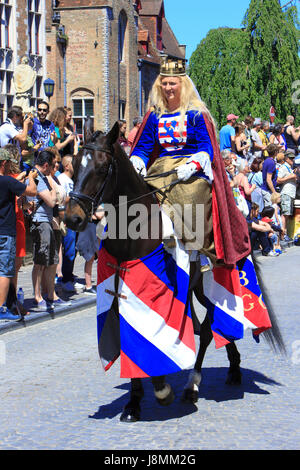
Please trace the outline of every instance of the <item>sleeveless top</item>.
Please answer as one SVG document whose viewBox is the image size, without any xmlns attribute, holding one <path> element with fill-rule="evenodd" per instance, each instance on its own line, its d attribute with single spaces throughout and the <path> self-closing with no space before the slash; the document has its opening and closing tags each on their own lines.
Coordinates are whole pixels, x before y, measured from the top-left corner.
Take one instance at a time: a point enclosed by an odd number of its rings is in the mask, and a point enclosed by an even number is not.
<svg viewBox="0 0 300 470">
<path fill-rule="evenodd" d="M 290 126 L 284 126 L 284 134 L 288 150 L 289 149 L 295 150 L 296 153 L 298 153 L 298 148 L 297 144 L 294 140 L 292 136 L 287 133 L 287 128 Z"/>
</svg>

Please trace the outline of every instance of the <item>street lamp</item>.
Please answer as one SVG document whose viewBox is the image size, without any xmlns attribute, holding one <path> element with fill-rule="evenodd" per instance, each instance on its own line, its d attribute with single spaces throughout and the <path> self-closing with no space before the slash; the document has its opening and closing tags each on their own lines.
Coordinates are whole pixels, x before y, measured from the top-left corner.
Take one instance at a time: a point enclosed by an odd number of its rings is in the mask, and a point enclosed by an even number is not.
<svg viewBox="0 0 300 470">
<path fill-rule="evenodd" d="M 45 94 L 48 98 L 49 99 L 53 96 L 55 83 L 52 79 L 48 78 L 45 80 L 44 81 L 44 90 Z"/>
</svg>

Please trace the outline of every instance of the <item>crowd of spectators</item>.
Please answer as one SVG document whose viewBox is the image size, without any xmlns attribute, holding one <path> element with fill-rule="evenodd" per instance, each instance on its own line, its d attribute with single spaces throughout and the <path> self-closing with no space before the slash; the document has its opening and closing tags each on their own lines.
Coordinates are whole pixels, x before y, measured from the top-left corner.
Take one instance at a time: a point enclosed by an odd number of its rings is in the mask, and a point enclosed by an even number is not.
<svg viewBox="0 0 300 470">
<path fill-rule="evenodd" d="M 284 242 L 293 241 L 288 235 L 288 226 L 289 220 L 294 214 L 294 204 L 298 194 L 299 200 L 300 182 L 300 126 L 295 128 L 295 120 L 293 116 L 287 116 L 285 124 L 277 123 L 273 126 L 269 121 L 248 116 L 242 121 L 238 121 L 239 117 L 234 114 L 228 114 L 226 123 L 219 132 L 220 148 L 229 182 L 232 188 L 236 203 L 246 219 L 248 224 L 252 249 L 261 249 L 262 255 L 276 257 L 285 251 Z"/>
<path fill-rule="evenodd" d="M 66 227 L 63 221 L 64 208 L 73 185 L 73 162 L 79 152 L 80 140 L 72 124 L 72 109 L 65 107 L 58 107 L 50 112 L 48 102 L 42 101 L 38 104 L 36 115 L 24 115 L 22 108 L 15 106 L 9 109 L 6 120 L 0 126 L 0 290 L 0 320 L 15 320 L 19 318 L 10 307 L 7 296 L 11 284 L 18 290 L 18 273 L 26 255 L 26 237 L 30 237 L 32 244 L 32 282 L 34 295 L 33 304 L 36 311 L 46 311 L 69 302 L 59 297 L 58 293 L 74 294 L 80 289 L 87 294 L 95 295 L 96 291 L 92 284 L 91 276 L 93 263 L 97 256 L 98 244 L 95 224 L 89 224 L 87 230 L 78 236 Z M 85 284 L 77 283 L 73 272 L 75 258 L 77 254 L 85 259 L 84 276 Z"/>
<path fill-rule="evenodd" d="M 73 164 L 79 152 L 80 140 L 72 123 L 72 109 L 67 107 L 58 107 L 50 111 L 47 101 L 40 101 L 35 114 L 25 115 L 19 106 L 14 106 L 8 111 L 6 120 L 0 125 L 0 245 L 1 252 L 0 260 L 0 320 L 15 320 L 19 318 L 11 311 L 7 296 L 11 283 L 18 290 L 18 274 L 26 255 L 26 237 L 30 236 L 32 243 L 32 281 L 34 296 L 33 302 L 35 310 L 44 311 L 69 303 L 57 294 L 63 292 L 68 295 L 76 293 L 79 289 L 88 294 L 95 295 L 96 291 L 92 284 L 92 268 L 97 255 L 99 243 L 96 234 L 96 225 L 90 222 L 85 231 L 79 234 L 67 228 L 63 222 L 65 205 L 73 188 Z M 120 131 L 119 142 L 128 155 L 142 119 L 138 117 L 133 120 L 133 127 L 126 138 L 127 124 L 125 120 L 119 121 Z M 76 281 L 74 274 L 74 263 L 77 255 L 82 256 L 84 260 L 84 285 Z"/>
<path fill-rule="evenodd" d="M 5 303 L 10 282 L 18 289 L 18 273 L 26 254 L 26 224 L 31 233 L 33 262 L 32 275 L 35 309 L 48 310 L 67 302 L 58 296 L 57 285 L 68 294 L 76 293 L 79 288 L 88 294 L 96 295 L 91 278 L 93 263 L 97 256 L 98 243 L 95 224 L 89 223 L 85 231 L 79 235 L 66 227 L 63 221 L 65 205 L 73 188 L 73 164 L 80 147 L 80 140 L 72 123 L 72 109 L 60 106 L 50 112 L 48 102 L 42 101 L 38 104 L 37 115 L 24 115 L 20 107 L 14 106 L 8 111 L 7 118 L 0 126 L 0 232 L 1 253 L 0 270 L 0 319 L 17 319 Z M 284 251 L 282 241 L 290 241 L 287 233 L 289 220 L 294 212 L 294 203 L 300 179 L 300 127 L 295 127 L 293 116 L 287 116 L 286 123 L 271 125 L 268 121 L 248 116 L 242 121 L 234 114 L 228 114 L 226 123 L 219 132 L 220 147 L 226 171 L 236 203 L 248 222 L 252 249 L 260 248 L 264 256 L 277 256 Z M 128 155 L 142 121 L 142 117 L 135 117 L 132 128 L 126 137 L 127 124 L 125 120 L 119 121 L 120 131 L 119 142 Z M 85 259 L 84 274 L 85 285 L 77 283 L 73 271 L 77 253 Z"/>
</svg>

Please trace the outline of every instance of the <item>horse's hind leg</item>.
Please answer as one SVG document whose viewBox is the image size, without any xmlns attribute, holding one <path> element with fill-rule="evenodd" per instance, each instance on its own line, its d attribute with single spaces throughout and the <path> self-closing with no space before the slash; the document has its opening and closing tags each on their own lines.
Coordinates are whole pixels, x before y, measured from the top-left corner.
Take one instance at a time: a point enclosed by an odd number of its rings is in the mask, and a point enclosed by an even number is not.
<svg viewBox="0 0 300 470">
<path fill-rule="evenodd" d="M 227 354 L 229 361 L 230 365 L 226 381 L 226 384 L 233 385 L 241 385 L 242 375 L 240 369 L 240 355 L 234 342 L 232 342 L 226 345 L 226 347 Z"/>
<path fill-rule="evenodd" d="M 195 364 L 194 369 L 190 372 L 188 381 L 185 386 L 182 398 L 182 401 L 186 403 L 196 403 L 198 400 L 199 386 L 201 382 L 201 372 L 202 366 L 206 351 L 213 337 L 209 320 L 208 315 L 206 315 L 204 320 L 201 325 L 200 336 L 200 345 Z"/>
<path fill-rule="evenodd" d="M 171 387 L 168 383 L 165 382 L 165 376 L 158 376 L 156 377 L 152 377 L 152 381 L 154 388 L 154 393 L 157 400 L 159 404 L 163 406 L 167 406 L 171 404 L 173 402 L 175 397 L 173 391 Z"/>
<path fill-rule="evenodd" d="M 131 384 L 130 401 L 126 405 L 120 417 L 120 421 L 125 422 L 135 422 L 140 420 L 140 411 L 141 413 L 140 402 L 143 397 L 144 392 L 141 379 L 137 378 L 131 379 Z"/>
</svg>

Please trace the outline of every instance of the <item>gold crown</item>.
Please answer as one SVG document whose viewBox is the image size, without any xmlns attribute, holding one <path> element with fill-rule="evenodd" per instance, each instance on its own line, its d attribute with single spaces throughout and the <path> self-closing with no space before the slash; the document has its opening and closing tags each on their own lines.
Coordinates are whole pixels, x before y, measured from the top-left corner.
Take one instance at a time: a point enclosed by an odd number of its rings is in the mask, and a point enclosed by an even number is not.
<svg viewBox="0 0 300 470">
<path fill-rule="evenodd" d="M 185 68 L 186 59 L 176 59 L 171 57 L 165 56 L 163 56 L 161 60 L 160 73 L 160 75 L 165 76 L 182 76 L 186 75 L 186 66 Z"/>
</svg>

